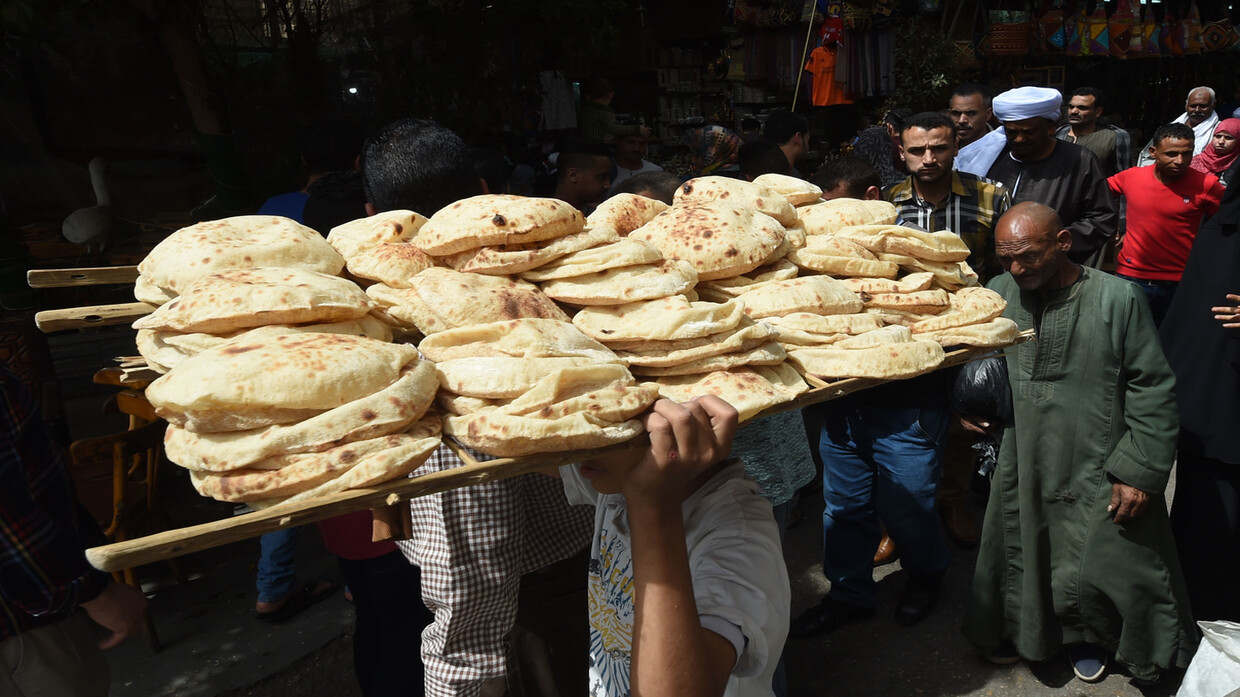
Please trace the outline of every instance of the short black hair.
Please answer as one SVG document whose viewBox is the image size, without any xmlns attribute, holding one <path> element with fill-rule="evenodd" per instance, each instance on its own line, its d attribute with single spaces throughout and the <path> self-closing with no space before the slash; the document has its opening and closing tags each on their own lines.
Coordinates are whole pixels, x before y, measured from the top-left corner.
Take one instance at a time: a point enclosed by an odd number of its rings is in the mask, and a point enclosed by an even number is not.
<svg viewBox="0 0 1240 697">
<path fill-rule="evenodd" d="M 745 178 L 751 179 L 766 173 L 788 174 L 791 170 L 787 157 L 777 142 L 766 138 L 759 138 L 743 144 L 739 149 L 737 163 L 741 173 Z"/>
<path fill-rule="evenodd" d="M 954 89 L 949 98 L 956 97 L 968 97 L 977 94 L 981 95 L 986 106 L 990 106 L 993 96 L 993 91 L 988 87 L 979 83 L 962 83 Z"/>
<path fill-rule="evenodd" d="M 1192 127 L 1182 123 L 1169 123 L 1158 127 L 1154 132 L 1151 141 L 1152 146 L 1156 148 L 1166 139 L 1195 141 L 1195 135 Z"/>
<path fill-rule="evenodd" d="M 594 76 L 581 83 L 582 94 L 588 98 L 595 99 L 601 98 L 614 91 L 613 85 L 607 78 L 600 76 Z"/>
<path fill-rule="evenodd" d="M 762 131 L 764 137 L 780 145 L 785 144 L 798 133 L 805 134 L 808 130 L 808 122 L 806 118 L 786 110 L 772 112 L 766 118 Z"/>
<path fill-rule="evenodd" d="M 387 125 L 372 135 L 366 142 L 363 154 L 363 173 L 367 200 L 379 211 L 407 209 L 429 217 L 442 208 L 459 200 L 482 193 L 482 185 L 463 141 L 454 133 L 434 121 L 406 118 Z"/>
<path fill-rule="evenodd" d="M 301 146 L 301 155 L 310 174 L 322 174 L 327 172 L 351 170 L 357 157 L 361 154 L 365 136 L 364 131 L 350 122 L 338 119 L 321 119 L 311 124 L 303 134 Z"/>
<path fill-rule="evenodd" d="M 954 136 L 955 132 L 955 125 L 949 117 L 940 112 L 932 112 L 928 111 L 918 113 L 904 119 L 903 125 L 900 130 L 901 139 L 904 132 L 912 128 L 920 128 L 924 130 L 929 131 L 940 128 L 947 128 Z"/>
<path fill-rule="evenodd" d="M 1069 98 L 1077 96 L 1088 96 L 1094 98 L 1094 108 L 1105 107 L 1105 99 L 1103 93 L 1094 87 L 1086 86 L 1075 88 Z"/>
<path fill-rule="evenodd" d="M 880 187 L 881 181 L 877 171 L 869 162 L 858 156 L 850 155 L 825 162 L 819 167 L 812 180 L 818 186 L 825 192 L 836 188 L 843 183 L 850 197 L 860 199 L 871 186 Z"/>
<path fill-rule="evenodd" d="M 469 150 L 469 155 L 479 178 L 484 180 L 490 193 L 507 193 L 508 181 L 514 167 L 496 147 L 476 147 Z"/>
<path fill-rule="evenodd" d="M 593 158 L 600 157 L 611 159 L 612 153 L 609 147 L 603 144 L 576 137 L 563 140 L 559 149 L 556 160 L 556 181 L 562 181 L 570 168 L 582 168 L 588 165 Z"/>
<path fill-rule="evenodd" d="M 907 108 L 894 108 L 885 112 L 882 119 L 883 123 L 891 125 L 897 132 L 902 130 L 904 121 L 913 114 L 912 110 Z"/>
<path fill-rule="evenodd" d="M 649 192 L 652 198 L 659 200 L 669 205 L 673 204 L 674 194 L 683 182 L 678 176 L 666 171 L 657 171 L 644 173 L 625 179 L 611 189 L 609 195 L 624 193 L 637 194 L 641 192 Z"/>
</svg>

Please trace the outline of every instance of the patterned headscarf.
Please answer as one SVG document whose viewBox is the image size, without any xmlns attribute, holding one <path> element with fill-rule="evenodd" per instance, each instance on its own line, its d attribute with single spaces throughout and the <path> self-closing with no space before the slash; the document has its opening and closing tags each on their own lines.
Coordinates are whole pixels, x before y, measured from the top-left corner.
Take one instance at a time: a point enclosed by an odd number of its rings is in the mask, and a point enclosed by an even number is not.
<svg viewBox="0 0 1240 697">
<path fill-rule="evenodd" d="M 735 132 L 718 125 L 710 125 L 691 131 L 684 137 L 691 152 L 692 167 L 696 175 L 708 175 L 721 168 L 736 164 L 738 153 L 742 140 Z"/>
<path fill-rule="evenodd" d="M 1191 168 L 1209 174 L 1219 174 L 1227 170 L 1240 154 L 1240 143 L 1226 154 L 1217 154 L 1211 142 L 1203 151 L 1192 159 Z M 1240 119 L 1234 118 L 1229 118 L 1219 122 L 1212 133 L 1226 132 L 1240 141 Z"/>
</svg>

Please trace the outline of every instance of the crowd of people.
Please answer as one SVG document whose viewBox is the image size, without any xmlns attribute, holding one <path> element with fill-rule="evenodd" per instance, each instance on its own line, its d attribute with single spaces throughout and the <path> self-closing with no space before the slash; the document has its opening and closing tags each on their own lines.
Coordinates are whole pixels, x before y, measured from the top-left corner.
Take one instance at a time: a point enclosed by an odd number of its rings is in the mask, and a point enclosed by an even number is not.
<svg viewBox="0 0 1240 697">
<path fill-rule="evenodd" d="M 737 428 L 736 411 L 718 398 L 658 402 L 644 420 L 649 439 L 593 461 L 413 499 L 411 538 L 397 543 L 371 543 L 365 512 L 320 525 L 356 606 L 355 671 L 364 695 L 793 695 L 781 658 L 785 642 L 819 636 L 876 614 L 875 564 L 898 557 L 908 576 L 893 619 L 913 626 L 935 611 L 954 543 L 979 549 L 963 634 L 993 662 L 1041 661 L 1064 653 L 1080 680 L 1098 681 L 1114 660 L 1137 681 L 1156 682 L 1188 666 L 1200 638 L 1194 620 L 1240 620 L 1240 450 L 1233 435 L 1240 393 L 1236 338 L 1240 337 L 1240 187 L 1227 188 L 1235 172 L 1240 120 L 1218 118 L 1212 89 L 1193 89 L 1181 117 L 1158 128 L 1142 153 L 1152 164 L 1134 167 L 1128 132 L 1103 123 L 1104 96 L 1085 86 L 1064 99 L 1056 89 L 1020 86 L 992 97 L 982 85 L 961 85 L 940 112 L 891 111 L 860 136 L 852 154 L 822 163 L 812 176 L 825 198 L 885 199 L 896 205 L 901 225 L 960 234 L 979 277 L 1007 301 L 1006 315 L 1037 338 L 1004 351 L 1013 418 L 953 413 L 951 374 L 941 370 Z M 5 394 L 0 510 L 0 660 L 23 669 L 0 674 L 4 694 L 30 694 L 50 674 L 83 679 L 51 694 L 107 694 L 92 638 L 78 630 L 73 646 L 90 667 L 67 664 L 62 634 L 89 617 L 115 631 L 110 643 L 135 630 L 143 600 L 88 568 L 79 551 L 94 538 L 72 502 L 62 465 L 15 380 L 0 372 Z M 323 232 L 348 219 L 401 208 L 427 215 L 470 195 L 512 191 L 513 169 L 433 121 L 402 119 L 363 138 L 342 128 L 323 132 L 333 147 L 308 149 L 306 189 L 268 201 L 265 211 L 293 217 Z M 580 138 L 564 142 L 555 161 L 553 195 L 587 212 L 610 193 L 633 193 L 670 202 L 681 180 L 644 159 L 649 128 L 617 125 L 606 80 L 587 88 Z M 805 118 L 770 114 L 760 138 L 746 142 L 720 125 L 701 128 L 688 138 L 697 174 L 796 174 L 811 141 Z M 822 568 L 831 588 L 819 603 L 793 617 L 781 543 L 799 491 L 815 478 L 815 463 L 823 476 Z M 263 540 L 256 613 L 277 620 L 337 590 L 334 585 L 295 583 L 287 534 Z M 965 504 L 974 479 L 973 441 L 983 435 L 1001 442 L 980 531 Z M 458 454 L 441 446 L 422 471 L 460 467 Z M 1178 461 L 1176 496 L 1169 516 L 1162 495 Z"/>
</svg>

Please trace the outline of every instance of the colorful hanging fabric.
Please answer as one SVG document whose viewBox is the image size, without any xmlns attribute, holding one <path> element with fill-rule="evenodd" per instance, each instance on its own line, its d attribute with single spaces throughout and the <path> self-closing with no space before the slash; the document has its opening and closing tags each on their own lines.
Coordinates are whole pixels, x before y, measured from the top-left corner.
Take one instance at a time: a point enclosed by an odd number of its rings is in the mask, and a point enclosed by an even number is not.
<svg viewBox="0 0 1240 697">
<path fill-rule="evenodd" d="M 1030 26 L 1028 13 L 1023 11 L 991 10 L 989 14 L 990 23 L 989 32 L 983 43 L 983 51 L 990 56 L 1021 56 L 1029 54 L 1030 44 Z"/>
<path fill-rule="evenodd" d="M 1161 48 L 1164 55 L 1180 56 L 1184 55 L 1183 25 L 1169 9 L 1164 16 L 1160 31 L 1161 35 Z"/>
<path fill-rule="evenodd" d="M 1135 32 L 1136 19 L 1132 10 L 1127 2 L 1121 2 L 1119 6 L 1109 19 L 1108 26 L 1110 37 L 1110 55 L 1117 57 L 1125 57 L 1131 47 L 1131 38 Z"/>
<path fill-rule="evenodd" d="M 1127 55 L 1131 57 L 1142 56 L 1145 52 L 1142 13 L 1140 0 L 1130 0 L 1129 7 L 1133 23 Z"/>
<path fill-rule="evenodd" d="M 1240 34 L 1229 19 L 1225 19 L 1215 22 L 1208 22 L 1203 27 L 1203 49 L 1208 52 L 1219 52 L 1231 50 L 1240 40 Z"/>
<path fill-rule="evenodd" d="M 1096 56 L 1109 55 L 1109 35 L 1108 22 L 1103 3 L 1099 3 L 1094 11 L 1086 20 L 1081 33 L 1081 54 Z"/>
<path fill-rule="evenodd" d="M 1203 49 L 1203 31 L 1199 12 L 1195 0 L 1190 3 L 1188 12 L 1185 18 L 1181 23 L 1182 27 L 1182 44 L 1185 54 L 1200 54 Z"/>
<path fill-rule="evenodd" d="M 1038 20 L 1039 32 L 1039 37 L 1045 50 L 1049 52 L 1058 52 L 1064 50 L 1067 40 L 1067 34 L 1064 21 L 1064 13 L 1062 8 L 1054 8 L 1044 13 Z"/>
<path fill-rule="evenodd" d="M 1142 26 L 1142 37 L 1144 54 L 1148 56 L 1156 56 L 1161 55 L 1161 26 L 1154 16 L 1152 8 L 1147 7 L 1145 11 L 1145 17 Z"/>
<path fill-rule="evenodd" d="M 1068 56 L 1077 56 L 1081 55 L 1082 45 L 1082 36 L 1087 36 L 1087 18 L 1083 7 L 1071 17 L 1065 20 L 1066 37 L 1065 50 Z"/>
</svg>

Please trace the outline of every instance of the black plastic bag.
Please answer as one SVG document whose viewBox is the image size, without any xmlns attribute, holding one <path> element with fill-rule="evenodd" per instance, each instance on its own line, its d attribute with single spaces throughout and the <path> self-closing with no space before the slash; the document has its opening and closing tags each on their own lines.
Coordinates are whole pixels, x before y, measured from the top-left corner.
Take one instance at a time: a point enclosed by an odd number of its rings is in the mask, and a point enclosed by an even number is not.
<svg viewBox="0 0 1240 697">
<path fill-rule="evenodd" d="M 949 395 L 953 409 L 959 414 L 977 421 L 985 421 L 1002 426 L 1012 425 L 1013 417 L 1012 399 L 1006 360 L 1000 352 L 963 364 L 952 383 Z"/>
</svg>

